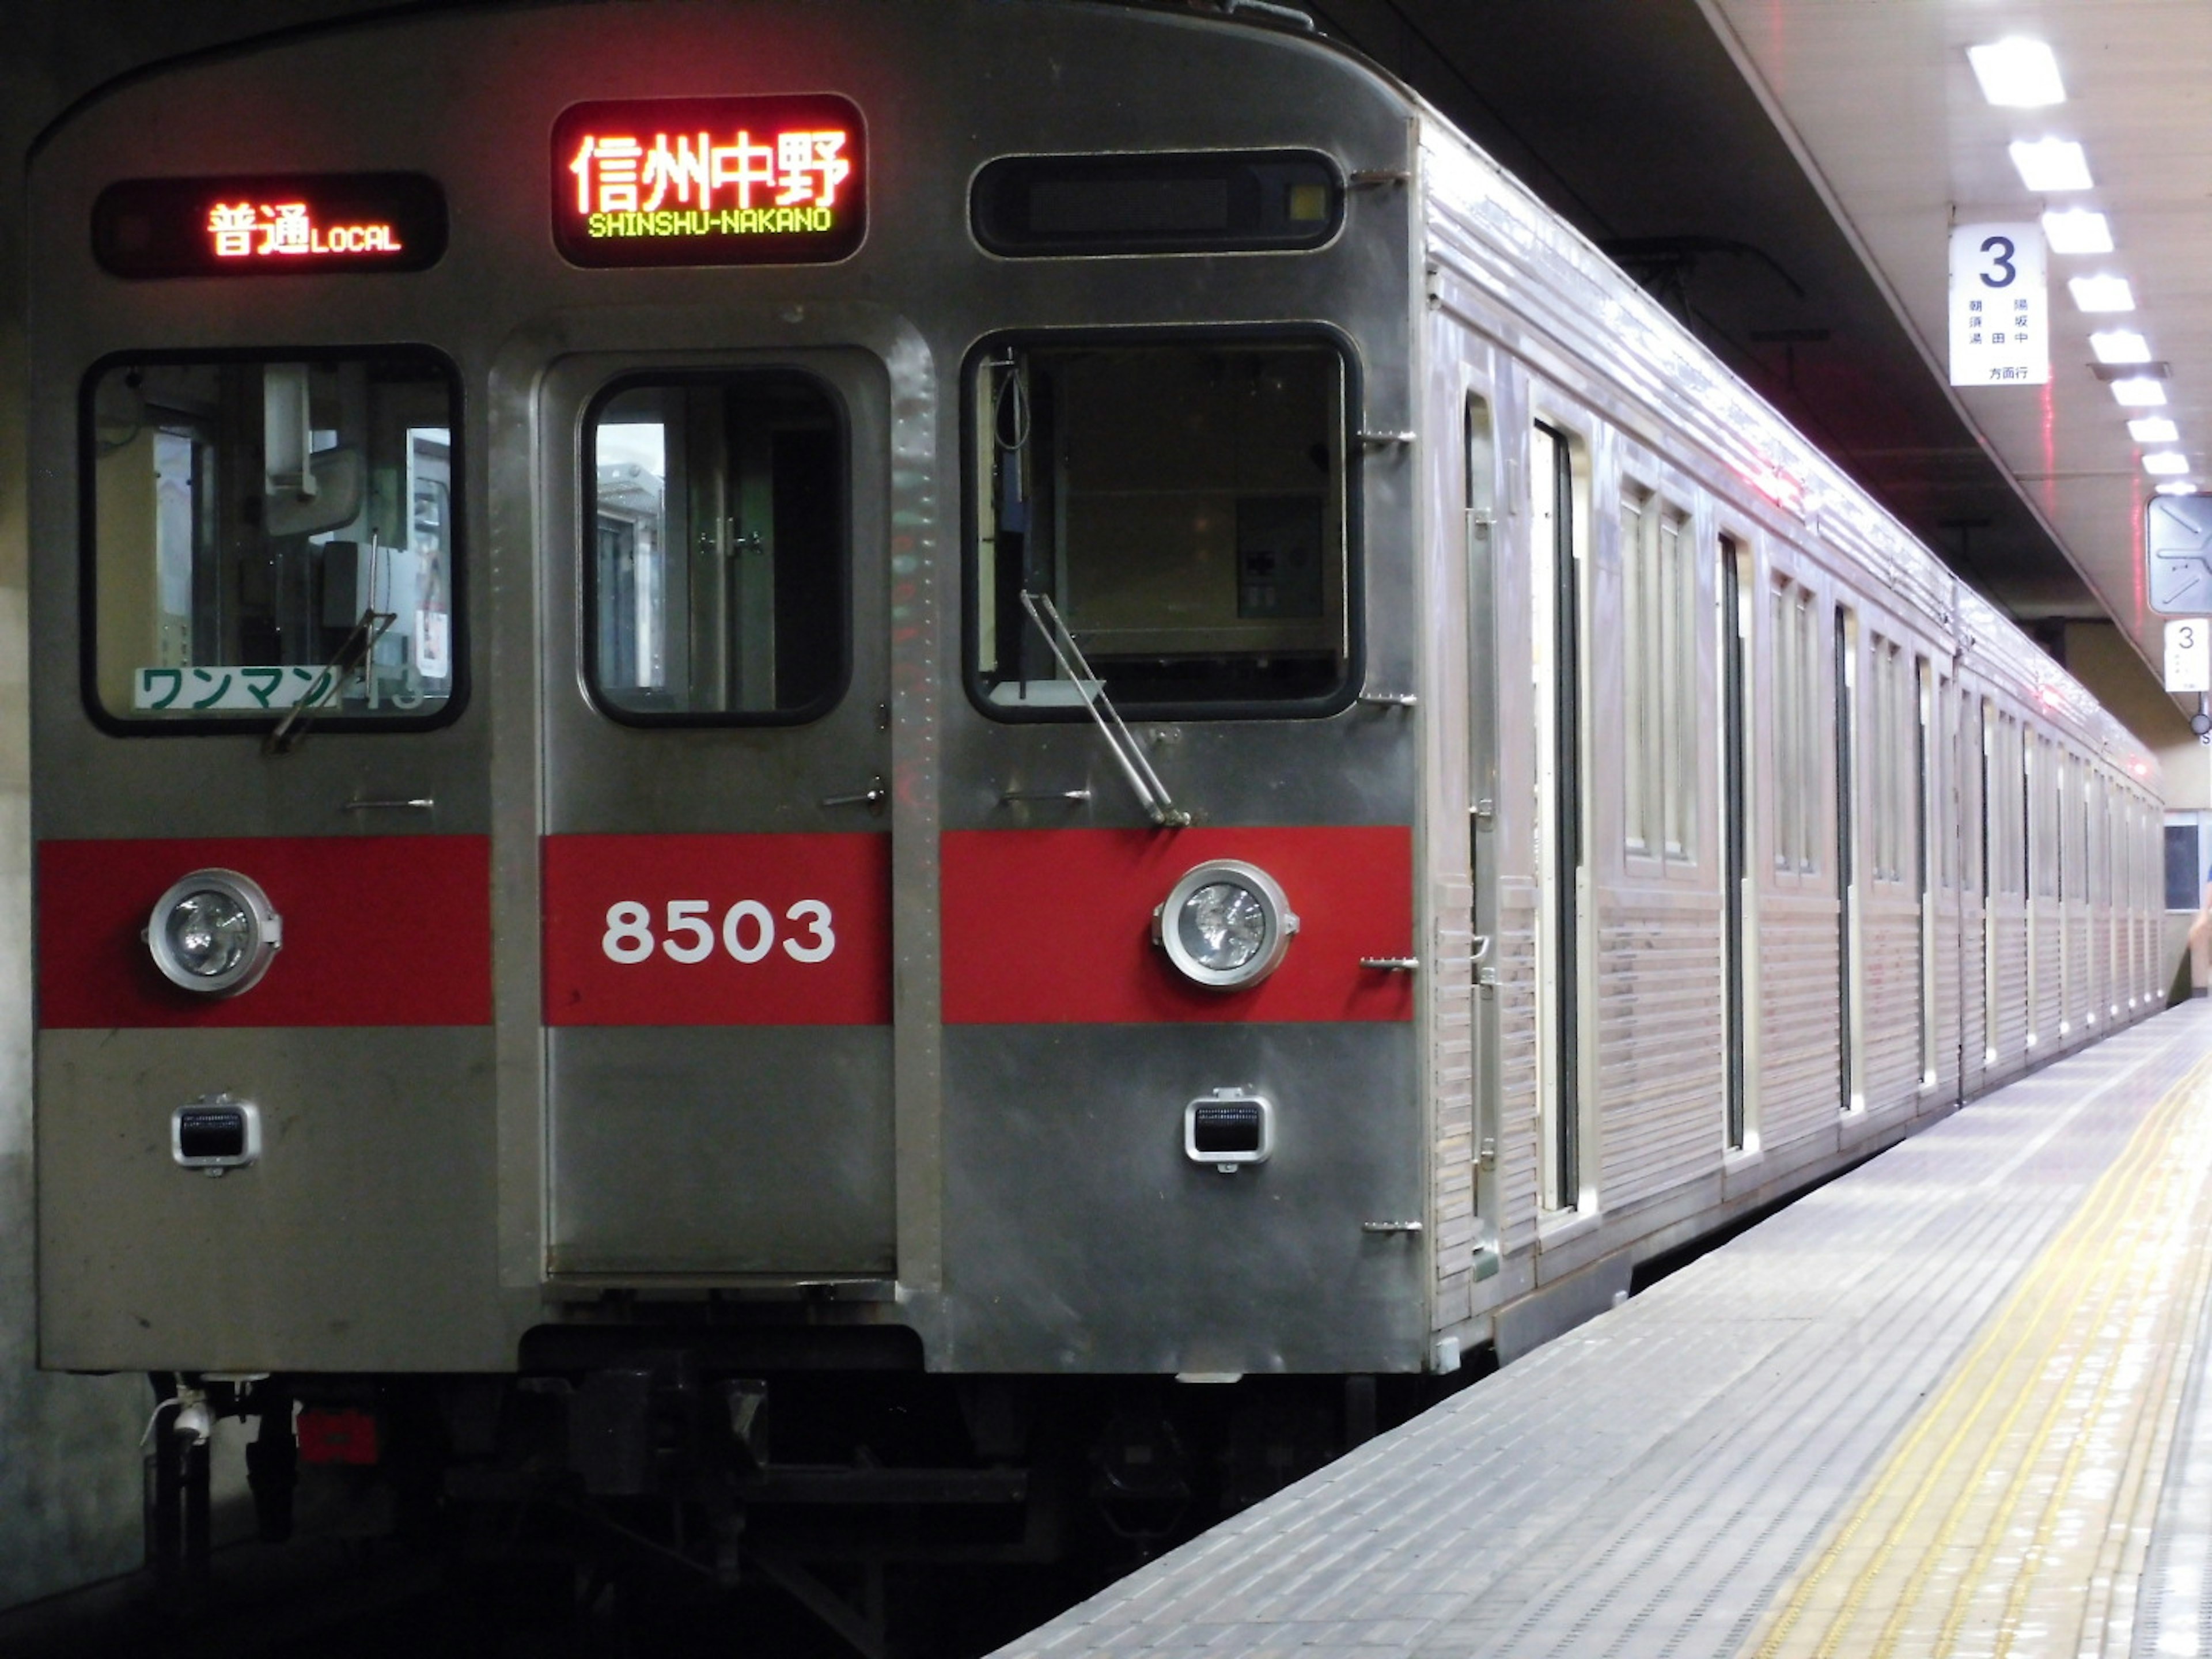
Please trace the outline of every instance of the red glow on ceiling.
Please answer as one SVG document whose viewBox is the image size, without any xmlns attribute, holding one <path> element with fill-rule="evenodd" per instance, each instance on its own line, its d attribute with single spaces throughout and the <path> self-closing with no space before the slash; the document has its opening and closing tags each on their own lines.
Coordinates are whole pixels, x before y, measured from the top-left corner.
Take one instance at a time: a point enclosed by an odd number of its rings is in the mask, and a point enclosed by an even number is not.
<svg viewBox="0 0 2212 1659">
<path fill-rule="evenodd" d="M 1738 465 L 1733 469 L 1748 484 L 1771 502 L 1795 514 L 1802 515 L 1804 511 L 1804 488 L 1798 480 L 1777 468 L 1755 464 L 1749 466 Z"/>
</svg>

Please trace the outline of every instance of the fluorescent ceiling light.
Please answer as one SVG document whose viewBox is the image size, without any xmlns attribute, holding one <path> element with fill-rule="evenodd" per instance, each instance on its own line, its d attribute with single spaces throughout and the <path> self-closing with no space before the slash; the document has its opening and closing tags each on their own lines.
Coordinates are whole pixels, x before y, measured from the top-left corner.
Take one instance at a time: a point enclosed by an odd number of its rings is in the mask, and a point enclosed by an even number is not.
<svg viewBox="0 0 2212 1659">
<path fill-rule="evenodd" d="M 2137 442 L 2146 444 L 2178 442 L 2178 427 L 2169 419 L 2154 416 L 2131 420 L 2126 424 L 2130 437 Z"/>
<path fill-rule="evenodd" d="M 2036 142 L 2015 141 L 2009 145 L 2009 153 L 2026 189 L 2039 193 L 2088 189 L 2094 185 L 2083 149 L 2078 143 L 2056 138 L 2048 138 Z"/>
<path fill-rule="evenodd" d="M 2141 333 L 2129 330 L 2112 330 L 2093 332 L 2089 337 L 2089 342 L 2099 362 L 2111 364 L 2134 364 L 2151 362 L 2151 355 L 2148 342 Z"/>
<path fill-rule="evenodd" d="M 2136 307 L 2130 285 L 2125 277 L 2108 275 L 2096 275 L 2069 279 L 2068 286 L 2078 309 L 2085 313 L 2113 313 L 2133 311 Z"/>
<path fill-rule="evenodd" d="M 2157 378 L 2133 377 L 2116 380 L 2111 383 L 2113 394 L 2119 404 L 2126 407 L 2162 407 L 2168 400 L 2163 384 Z"/>
<path fill-rule="evenodd" d="M 1967 55 L 1986 100 L 1993 105 L 2018 107 L 2035 107 L 2064 102 L 2065 94 L 2054 55 L 2045 42 L 2024 37 L 2014 37 L 1990 44 L 1967 47 Z"/>
<path fill-rule="evenodd" d="M 2199 486 L 2192 481 L 2178 480 L 2161 483 L 2154 486 L 2154 493 L 2160 495 L 2188 495 L 2198 493 Z"/>
<path fill-rule="evenodd" d="M 2171 450 L 2150 453 L 2142 458 L 2142 464 L 2147 472 L 2157 477 L 2177 477 L 2186 474 L 2190 469 L 2188 459 L 2184 453 Z"/>
<path fill-rule="evenodd" d="M 2071 209 L 2047 211 L 2041 216 L 2041 222 L 2051 251 L 2063 254 L 2106 253 L 2115 250 L 2108 221 L 2103 213 L 2086 209 Z"/>
</svg>

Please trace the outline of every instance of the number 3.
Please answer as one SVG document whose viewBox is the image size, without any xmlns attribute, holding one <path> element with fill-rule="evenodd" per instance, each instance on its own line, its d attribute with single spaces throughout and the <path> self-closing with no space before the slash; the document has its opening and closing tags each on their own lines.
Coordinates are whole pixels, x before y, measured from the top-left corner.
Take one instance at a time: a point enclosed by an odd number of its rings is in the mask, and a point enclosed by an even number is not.
<svg viewBox="0 0 2212 1659">
<path fill-rule="evenodd" d="M 836 946 L 830 908 L 821 901 L 808 899 L 795 902 L 786 913 L 786 919 L 793 922 L 806 921 L 811 927 L 812 943 L 803 945 L 794 939 L 785 939 L 782 948 L 796 961 L 810 963 L 824 961 Z"/>
<path fill-rule="evenodd" d="M 2009 287 L 2016 278 L 2018 273 L 2013 263 L 2016 252 L 2015 244 L 2010 240 L 2002 236 L 1991 236 L 1981 244 L 1980 252 L 1991 256 L 1991 263 L 2002 274 L 2001 277 L 1982 273 L 1979 279 L 1984 286 L 1993 289 Z"/>
</svg>

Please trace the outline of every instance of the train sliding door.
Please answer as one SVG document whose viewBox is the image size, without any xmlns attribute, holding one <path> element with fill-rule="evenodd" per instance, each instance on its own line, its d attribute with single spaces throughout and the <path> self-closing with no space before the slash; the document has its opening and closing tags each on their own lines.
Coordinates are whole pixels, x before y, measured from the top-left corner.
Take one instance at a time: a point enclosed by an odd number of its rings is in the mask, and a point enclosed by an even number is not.
<svg viewBox="0 0 2212 1659">
<path fill-rule="evenodd" d="M 1542 1205 L 1553 1212 L 1581 1208 L 1589 1174 L 1584 1164 L 1583 1078 L 1585 931 L 1589 873 L 1585 848 L 1583 659 L 1583 605 L 1574 451 L 1565 433 L 1539 422 L 1531 434 L 1530 465 L 1532 583 L 1536 681 L 1540 900 L 1538 1021 L 1541 1033 Z"/>
<path fill-rule="evenodd" d="M 889 1277 L 895 1265 L 886 597 L 887 392 L 878 360 L 855 350 L 688 362 L 573 359 L 555 367 L 544 395 L 541 431 L 575 436 L 546 464 L 551 526 L 544 549 L 544 1018 L 547 1031 L 550 1271 L 571 1278 Z"/>
<path fill-rule="evenodd" d="M 1751 1143 L 1752 1127 L 1748 1094 L 1750 1036 L 1747 1020 L 1750 821 L 1747 688 L 1751 620 L 1744 593 L 1750 580 L 1747 553 L 1733 539 L 1723 537 L 1719 550 L 1719 649 L 1722 697 L 1722 823 L 1723 926 L 1723 951 L 1725 1146 L 1731 1150 L 1745 1150 Z"/>
</svg>

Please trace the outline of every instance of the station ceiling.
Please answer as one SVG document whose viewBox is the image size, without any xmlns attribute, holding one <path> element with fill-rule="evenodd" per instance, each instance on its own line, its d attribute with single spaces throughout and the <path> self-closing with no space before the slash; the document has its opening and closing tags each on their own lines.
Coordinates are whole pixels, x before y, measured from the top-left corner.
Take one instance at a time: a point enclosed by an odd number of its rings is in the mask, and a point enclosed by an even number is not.
<svg viewBox="0 0 2212 1659">
<path fill-rule="evenodd" d="M 2148 450 L 2179 448 L 2212 485 L 2212 127 L 2202 92 L 2212 77 L 2212 7 L 2195 0 L 1316 0 L 1304 6 L 1332 33 L 1410 81 L 1619 261 L 1979 589 L 2063 653 L 2063 622 L 2111 617 L 2150 663 L 2159 662 L 2162 620 L 2145 609 L 2137 561 Z M 1946 251 L 1953 223 L 2035 220 L 2044 209 L 2079 206 L 2106 214 L 2116 244 L 2111 254 L 2051 258 L 2052 380 L 2047 386 L 1948 387 Z M 2045 108 L 2000 108 L 1984 100 L 1966 49 L 2018 34 L 2054 48 L 2066 100 Z M 2123 410 L 2093 365 L 2091 331 L 2135 329 L 2170 370 L 2165 409 Z M 2007 146 L 2056 136 L 2085 146 L 2093 185 L 2043 197 L 2025 189 Z M 2105 272 L 2128 277 L 2139 309 L 2118 318 L 2077 312 L 2066 279 Z M 2179 443 L 2135 443 L 2130 416 L 2169 417 Z"/>
<path fill-rule="evenodd" d="M 2151 483 L 2110 390 L 2091 370 L 2087 319 L 2067 302 L 2063 278 L 2091 269 L 2126 274 L 2141 307 L 2127 319 L 2171 368 L 2169 416 L 2192 462 L 2212 460 L 2212 131 L 2198 90 L 2212 81 L 2212 7 L 2201 0 L 1296 0 L 1323 28 L 1411 82 L 1614 257 L 1972 582 L 2061 652 L 2064 623 L 2110 617 L 2155 662 L 2160 619 L 2145 611 L 2136 568 L 2137 528 Z M 18 145 L 74 96 L 143 63 L 283 27 L 388 9 L 380 0 L 234 0 L 217 9 L 147 0 L 14 0 L 0 8 L 0 48 Z M 2118 246 L 2102 259 L 2052 258 L 2052 382 L 2046 387 L 1950 390 L 1945 378 L 1946 239 L 1954 220 L 2021 219 L 2078 201 L 2108 213 Z M 2068 101 L 2050 109 L 1992 108 L 1970 74 L 1964 48 L 2015 33 L 2042 37 L 2056 49 Z M 2095 187 L 2063 200 L 2028 195 L 2007 160 L 2007 141 L 2054 134 L 2086 144 Z"/>
</svg>

